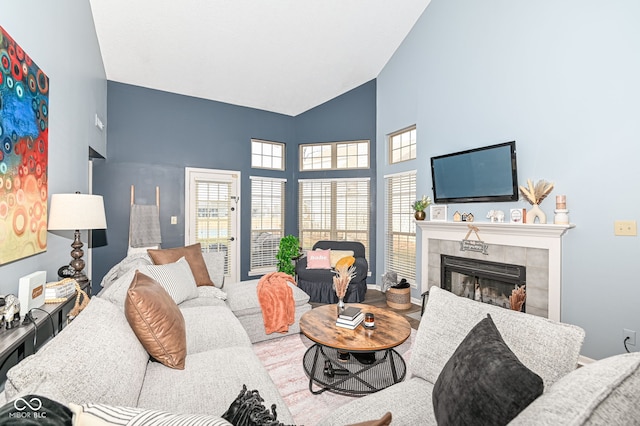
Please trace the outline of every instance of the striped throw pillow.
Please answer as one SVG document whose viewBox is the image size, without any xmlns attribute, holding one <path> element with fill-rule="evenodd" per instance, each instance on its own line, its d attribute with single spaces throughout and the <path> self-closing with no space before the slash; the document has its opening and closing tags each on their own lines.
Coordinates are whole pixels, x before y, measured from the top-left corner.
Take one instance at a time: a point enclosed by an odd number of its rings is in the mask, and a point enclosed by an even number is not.
<svg viewBox="0 0 640 426">
<path fill-rule="evenodd" d="M 164 426 L 233 426 L 221 417 L 209 415 L 202 415 L 176 414 L 163 411 L 132 407 L 127 407 L 111 406 L 103 404 L 87 404 L 79 405 L 70 403 L 69 407 L 73 413 L 74 421 L 74 425 L 88 425 L 95 426 L 102 425 L 106 426 L 111 425 L 118 425 L 123 426 L 128 425 L 145 426 L 143 425 Z"/>
<path fill-rule="evenodd" d="M 198 297 L 198 289 L 193 274 L 185 257 L 181 257 L 177 262 L 160 265 L 146 265 L 140 268 L 140 272 L 150 276 L 162 286 L 169 294 L 176 304 Z"/>
</svg>

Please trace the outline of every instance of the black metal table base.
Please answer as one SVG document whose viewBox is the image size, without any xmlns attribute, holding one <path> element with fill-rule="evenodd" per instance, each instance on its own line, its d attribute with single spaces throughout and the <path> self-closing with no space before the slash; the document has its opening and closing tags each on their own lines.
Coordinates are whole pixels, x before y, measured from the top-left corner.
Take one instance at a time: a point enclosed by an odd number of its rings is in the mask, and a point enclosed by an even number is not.
<svg viewBox="0 0 640 426">
<path fill-rule="evenodd" d="M 306 352 L 303 358 L 304 369 L 309 378 L 309 390 L 314 394 L 319 394 L 327 390 L 341 394 L 355 396 L 373 393 L 402 381 L 406 375 L 406 366 L 405 362 L 399 353 L 392 349 L 373 352 L 361 353 L 351 352 L 347 360 L 340 360 L 336 349 L 314 344 Z M 326 370 L 325 365 L 327 361 L 334 373 Z M 321 389 L 314 391 L 314 384 Z M 369 356 L 356 356 L 364 353 Z M 340 374 L 334 374 L 337 370 Z"/>
</svg>

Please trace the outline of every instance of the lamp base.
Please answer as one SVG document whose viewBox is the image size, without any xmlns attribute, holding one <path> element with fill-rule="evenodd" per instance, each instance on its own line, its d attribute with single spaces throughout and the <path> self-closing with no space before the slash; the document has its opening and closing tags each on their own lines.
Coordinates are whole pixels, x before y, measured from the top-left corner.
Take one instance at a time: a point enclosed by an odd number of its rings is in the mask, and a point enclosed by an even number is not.
<svg viewBox="0 0 640 426">
<path fill-rule="evenodd" d="M 89 281 L 88 277 L 84 274 L 83 270 L 85 266 L 85 263 L 82 257 L 84 253 L 82 249 L 83 245 L 81 241 L 81 234 L 79 230 L 76 230 L 74 234 L 74 240 L 71 246 L 73 250 L 71 251 L 71 255 L 73 259 L 70 263 L 70 267 L 75 271 L 73 275 L 73 279 L 77 281 L 81 285 Z"/>
<path fill-rule="evenodd" d="M 82 287 L 83 285 L 89 281 L 88 277 L 82 272 L 81 271 L 75 273 L 72 278 Z"/>
</svg>

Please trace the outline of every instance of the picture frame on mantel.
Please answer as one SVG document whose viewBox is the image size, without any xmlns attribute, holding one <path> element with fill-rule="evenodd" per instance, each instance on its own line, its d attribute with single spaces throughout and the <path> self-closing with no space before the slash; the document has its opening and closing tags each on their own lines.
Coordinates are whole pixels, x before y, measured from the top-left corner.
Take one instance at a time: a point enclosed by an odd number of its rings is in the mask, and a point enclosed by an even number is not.
<svg viewBox="0 0 640 426">
<path fill-rule="evenodd" d="M 447 206 L 445 205 L 432 205 L 434 204 L 430 205 L 430 221 L 441 222 L 446 222 L 447 220 Z"/>
<path fill-rule="evenodd" d="M 522 224 L 526 222 L 526 209 L 520 208 L 516 208 L 518 209 L 510 209 L 510 223 L 515 224 Z"/>
</svg>

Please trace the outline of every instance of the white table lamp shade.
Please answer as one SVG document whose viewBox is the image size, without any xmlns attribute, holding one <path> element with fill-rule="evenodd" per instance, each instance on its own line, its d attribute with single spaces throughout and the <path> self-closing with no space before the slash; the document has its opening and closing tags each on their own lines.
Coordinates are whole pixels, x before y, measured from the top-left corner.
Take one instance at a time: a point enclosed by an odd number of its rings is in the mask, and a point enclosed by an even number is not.
<svg viewBox="0 0 640 426">
<path fill-rule="evenodd" d="M 71 230 L 94 229 L 106 229 L 107 225 L 104 207 L 103 197 L 99 195 L 83 194 L 53 194 L 51 198 L 48 223 L 48 230 Z"/>
</svg>

